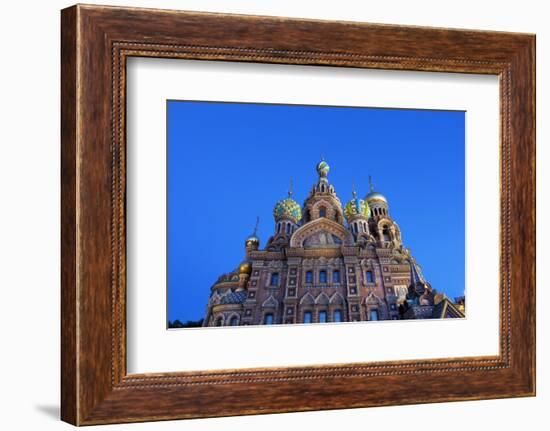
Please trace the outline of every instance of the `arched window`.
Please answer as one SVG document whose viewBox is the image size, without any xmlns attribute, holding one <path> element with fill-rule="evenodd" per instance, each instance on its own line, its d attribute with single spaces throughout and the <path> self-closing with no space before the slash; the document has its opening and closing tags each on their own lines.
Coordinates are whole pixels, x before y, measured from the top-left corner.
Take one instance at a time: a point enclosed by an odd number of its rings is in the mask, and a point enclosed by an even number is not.
<svg viewBox="0 0 550 431">
<path fill-rule="evenodd" d="M 238 326 L 238 318 L 237 316 L 233 316 L 230 320 L 230 326 Z"/>
<path fill-rule="evenodd" d="M 333 321 L 336 322 L 341 322 L 342 320 L 342 315 L 341 310 L 334 310 L 333 315 Z"/>
<path fill-rule="evenodd" d="M 383 227 L 383 237 L 384 241 L 390 241 L 390 231 L 388 226 L 387 225 Z"/>
<path fill-rule="evenodd" d="M 281 224 L 279 222 L 277 225 L 277 233 L 280 233 L 281 228 Z"/>
<path fill-rule="evenodd" d="M 275 273 L 277 272 L 271 274 L 270 285 L 275 286 L 277 286 L 279 283 L 279 273 Z"/>
<path fill-rule="evenodd" d="M 272 325 L 274 322 L 274 317 L 272 313 L 267 313 L 269 314 L 265 314 L 264 319 L 264 324 L 267 325 Z"/>
<path fill-rule="evenodd" d="M 326 218 L 326 209 L 325 207 L 321 207 L 319 210 L 319 216 L 324 218 L 325 216 Z"/>
<path fill-rule="evenodd" d="M 327 281 L 327 275 L 326 270 L 321 270 L 319 273 L 319 282 L 322 283 L 326 283 Z"/>
<path fill-rule="evenodd" d="M 370 319 L 371 321 L 375 321 L 379 320 L 378 310 L 376 309 L 372 309 L 370 312 Z"/>
<path fill-rule="evenodd" d="M 291 227 L 290 223 L 287 223 L 286 226 L 286 233 L 289 234 L 290 232 L 290 227 Z"/>
<path fill-rule="evenodd" d="M 338 270 L 334 270 L 333 272 L 332 279 L 333 283 L 340 283 L 340 271 Z"/>
<path fill-rule="evenodd" d="M 306 311 L 305 313 L 304 311 L 303 323 L 311 323 L 312 319 L 312 313 L 310 311 Z"/>
<path fill-rule="evenodd" d="M 220 327 L 220 325 L 221 327 L 223 323 L 223 319 L 221 316 L 217 318 L 216 322 L 216 326 Z"/>
<path fill-rule="evenodd" d="M 313 274 L 311 270 L 310 270 L 306 272 L 306 274 L 305 279 L 306 283 L 312 283 L 313 281 Z"/>
<path fill-rule="evenodd" d="M 352 225 L 354 233 L 356 234 L 358 233 L 357 224 L 355 223 Z"/>
<path fill-rule="evenodd" d="M 374 281 L 373 272 L 369 270 L 370 271 L 366 271 L 366 282 L 369 283 L 373 283 Z"/>
<path fill-rule="evenodd" d="M 319 323 L 326 323 L 327 319 L 327 312 L 325 311 L 320 311 L 319 314 Z"/>
</svg>

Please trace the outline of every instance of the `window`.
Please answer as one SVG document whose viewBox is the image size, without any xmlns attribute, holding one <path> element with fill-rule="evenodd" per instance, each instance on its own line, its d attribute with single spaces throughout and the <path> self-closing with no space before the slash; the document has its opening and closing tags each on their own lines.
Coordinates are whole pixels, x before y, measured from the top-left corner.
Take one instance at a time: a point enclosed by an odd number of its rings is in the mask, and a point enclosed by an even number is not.
<svg viewBox="0 0 550 431">
<path fill-rule="evenodd" d="M 290 223 L 287 223 L 286 226 L 286 233 L 289 234 L 290 232 Z"/>
<path fill-rule="evenodd" d="M 230 320 L 230 326 L 238 326 L 238 318 L 237 316 L 233 316 Z"/>
<path fill-rule="evenodd" d="M 319 273 L 319 282 L 322 283 L 326 283 L 327 281 L 327 274 L 325 270 L 321 270 Z"/>
<path fill-rule="evenodd" d="M 332 279 L 333 283 L 340 283 L 340 271 L 338 270 L 334 270 L 333 273 Z"/>
<path fill-rule="evenodd" d="M 375 321 L 379 320 L 378 317 L 378 310 L 374 309 L 370 311 L 370 319 L 371 321 Z"/>
<path fill-rule="evenodd" d="M 267 325 L 272 325 L 274 322 L 274 318 L 272 313 L 269 313 L 264 316 L 264 324 Z"/>
<path fill-rule="evenodd" d="M 383 229 L 383 237 L 384 241 L 390 241 L 390 232 L 388 226 L 385 226 Z"/>
<path fill-rule="evenodd" d="M 277 273 L 272 273 L 271 276 L 270 285 L 275 286 L 277 286 L 279 283 L 279 274 Z"/>
<path fill-rule="evenodd" d="M 305 276 L 306 280 L 305 279 L 306 283 L 312 283 L 313 281 L 313 276 L 312 271 L 307 271 L 306 274 L 306 278 Z"/>
<path fill-rule="evenodd" d="M 367 271 L 366 274 L 366 282 L 369 283 L 373 283 L 374 281 L 373 275 L 372 271 Z"/>
<path fill-rule="evenodd" d="M 326 209 L 323 207 L 321 207 L 319 211 L 319 216 L 324 218 L 325 216 L 326 218 Z"/>
<path fill-rule="evenodd" d="M 333 321 L 336 322 L 341 322 L 342 320 L 341 310 L 335 310 L 333 314 Z"/>
<path fill-rule="evenodd" d="M 319 314 L 319 323 L 326 323 L 327 319 L 327 312 L 325 311 L 320 311 Z"/>
<path fill-rule="evenodd" d="M 223 320 L 223 319 L 220 315 L 216 321 L 216 326 L 222 326 Z"/>
<path fill-rule="evenodd" d="M 281 228 L 281 224 L 279 222 L 277 225 L 277 233 L 280 233 Z"/>
<path fill-rule="evenodd" d="M 306 311 L 305 313 L 304 311 L 303 323 L 311 323 L 312 319 L 312 313 L 310 311 Z"/>
</svg>

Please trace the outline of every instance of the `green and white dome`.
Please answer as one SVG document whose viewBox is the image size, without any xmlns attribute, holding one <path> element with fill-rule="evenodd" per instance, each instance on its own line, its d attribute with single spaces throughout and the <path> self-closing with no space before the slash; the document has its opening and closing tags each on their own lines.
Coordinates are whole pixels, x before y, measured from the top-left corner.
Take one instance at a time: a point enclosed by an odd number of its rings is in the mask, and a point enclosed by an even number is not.
<svg viewBox="0 0 550 431">
<path fill-rule="evenodd" d="M 328 176 L 328 173 L 330 169 L 330 167 L 326 161 L 325 163 L 324 159 L 317 164 L 316 169 L 317 172 L 320 177 L 325 178 Z"/>
<path fill-rule="evenodd" d="M 347 203 L 344 209 L 344 214 L 348 222 L 357 216 L 362 216 L 368 219 L 370 216 L 370 209 L 367 202 L 361 199 L 355 197 Z"/>
<path fill-rule="evenodd" d="M 295 223 L 297 223 L 301 220 L 302 216 L 301 209 L 300 205 L 295 201 L 289 197 L 282 200 L 277 203 L 274 208 L 273 214 L 276 221 L 283 219 L 288 219 Z"/>
</svg>

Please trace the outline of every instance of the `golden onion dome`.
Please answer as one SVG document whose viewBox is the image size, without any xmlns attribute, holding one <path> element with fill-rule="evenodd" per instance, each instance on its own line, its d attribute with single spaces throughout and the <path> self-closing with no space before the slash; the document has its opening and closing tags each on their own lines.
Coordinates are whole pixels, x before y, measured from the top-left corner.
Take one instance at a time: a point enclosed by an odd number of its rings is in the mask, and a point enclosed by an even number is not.
<svg viewBox="0 0 550 431">
<path fill-rule="evenodd" d="M 259 246 L 260 242 L 259 238 L 257 236 L 253 235 L 252 235 L 245 240 L 245 244 L 247 247 L 250 246 Z"/>
<path fill-rule="evenodd" d="M 301 220 L 302 216 L 301 209 L 300 205 L 295 201 L 289 197 L 282 200 L 277 203 L 274 208 L 273 213 L 275 220 L 278 221 L 282 219 L 288 219 L 295 223 L 297 223 Z"/>
<path fill-rule="evenodd" d="M 250 262 L 246 261 L 244 262 L 242 262 L 239 267 L 239 274 L 250 274 L 252 270 L 252 266 Z"/>
<path fill-rule="evenodd" d="M 344 214 L 348 223 L 352 219 L 357 216 L 362 216 L 368 219 L 370 216 L 370 209 L 367 202 L 361 199 L 355 197 L 349 201 L 345 206 L 344 210 Z"/>
<path fill-rule="evenodd" d="M 381 201 L 387 204 L 387 199 L 381 194 L 377 192 L 373 191 L 372 190 L 365 198 L 365 200 L 370 203 L 372 201 Z"/>
</svg>

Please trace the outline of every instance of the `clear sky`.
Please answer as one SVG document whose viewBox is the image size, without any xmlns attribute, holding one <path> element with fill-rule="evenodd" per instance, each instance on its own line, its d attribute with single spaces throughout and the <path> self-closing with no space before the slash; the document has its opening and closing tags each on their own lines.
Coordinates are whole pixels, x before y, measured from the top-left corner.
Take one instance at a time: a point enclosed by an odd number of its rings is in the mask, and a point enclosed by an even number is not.
<svg viewBox="0 0 550 431">
<path fill-rule="evenodd" d="M 277 201 L 286 197 L 290 176 L 293 181 L 294 199 L 302 205 L 317 177 L 315 167 L 322 153 L 330 167 L 329 180 L 344 205 L 351 198 L 353 181 L 360 198 L 368 193 L 368 176 L 372 175 L 374 187 L 388 199 L 390 216 L 400 225 L 404 245 L 410 248 L 421 267 L 424 275 L 434 288 L 452 298 L 463 294 L 465 275 L 465 113 L 456 111 L 415 110 L 176 101 L 168 101 L 168 320 L 198 320 L 204 316 L 210 288 L 220 274 L 233 270 L 244 259 L 244 240 L 253 231 L 256 216 L 260 216 L 259 235 L 262 249 L 274 231 L 273 207 Z"/>
</svg>

